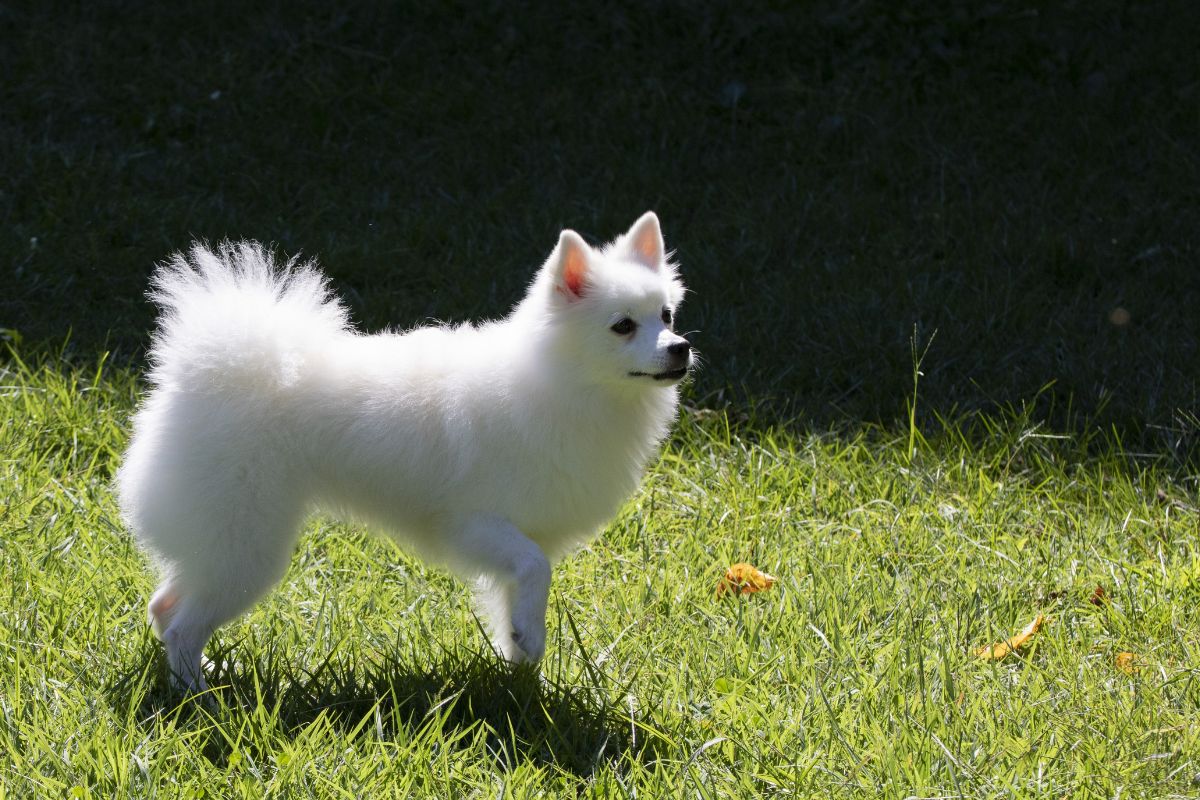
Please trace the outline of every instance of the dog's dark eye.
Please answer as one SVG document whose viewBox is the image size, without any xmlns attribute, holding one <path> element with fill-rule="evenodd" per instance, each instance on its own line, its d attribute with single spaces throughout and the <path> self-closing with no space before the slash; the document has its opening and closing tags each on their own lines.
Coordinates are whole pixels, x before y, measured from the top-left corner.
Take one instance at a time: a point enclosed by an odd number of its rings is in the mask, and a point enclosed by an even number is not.
<svg viewBox="0 0 1200 800">
<path fill-rule="evenodd" d="M 669 327 L 673 324 L 673 314 L 670 308 L 666 307 L 663 307 L 661 317 L 664 324 Z"/>
<path fill-rule="evenodd" d="M 625 317 L 610 326 L 610 330 L 619 335 L 626 335 L 631 333 L 636 329 L 637 325 L 632 319 Z"/>
</svg>

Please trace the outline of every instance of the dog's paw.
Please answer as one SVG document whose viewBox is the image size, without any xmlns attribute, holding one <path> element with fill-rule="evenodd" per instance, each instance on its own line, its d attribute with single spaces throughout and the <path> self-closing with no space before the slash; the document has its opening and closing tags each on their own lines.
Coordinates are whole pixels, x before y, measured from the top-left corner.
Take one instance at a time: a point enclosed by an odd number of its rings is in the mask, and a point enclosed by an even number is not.
<svg viewBox="0 0 1200 800">
<path fill-rule="evenodd" d="M 532 625 L 519 627 L 514 619 L 514 629 L 511 633 L 512 648 L 507 648 L 506 656 L 513 664 L 535 664 L 541 660 L 545 651 L 545 643 L 546 635 L 544 626 Z"/>
</svg>

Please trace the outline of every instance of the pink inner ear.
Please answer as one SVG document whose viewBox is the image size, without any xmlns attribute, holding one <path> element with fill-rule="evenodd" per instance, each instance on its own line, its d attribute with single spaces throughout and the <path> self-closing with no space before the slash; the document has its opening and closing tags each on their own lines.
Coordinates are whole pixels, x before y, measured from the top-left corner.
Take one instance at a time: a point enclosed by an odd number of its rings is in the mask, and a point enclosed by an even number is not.
<svg viewBox="0 0 1200 800">
<path fill-rule="evenodd" d="M 587 263 L 585 253 L 574 247 L 566 249 L 563 279 L 569 293 L 579 298 L 583 295 L 584 281 L 587 270 Z"/>
<path fill-rule="evenodd" d="M 634 243 L 635 248 L 643 263 L 652 268 L 656 269 L 661 261 L 662 255 L 657 232 L 653 226 L 646 225 L 638 234 Z"/>
</svg>

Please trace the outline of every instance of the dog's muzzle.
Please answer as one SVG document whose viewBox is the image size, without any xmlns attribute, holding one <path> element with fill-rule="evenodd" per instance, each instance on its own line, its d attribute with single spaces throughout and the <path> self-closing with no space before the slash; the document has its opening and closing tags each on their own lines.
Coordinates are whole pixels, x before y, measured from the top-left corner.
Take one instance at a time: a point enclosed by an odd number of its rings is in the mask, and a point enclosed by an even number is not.
<svg viewBox="0 0 1200 800">
<path fill-rule="evenodd" d="M 648 377 L 656 381 L 660 381 L 664 383 L 670 383 L 683 379 L 688 373 L 692 364 L 691 353 L 691 345 L 687 340 L 681 339 L 667 346 L 668 362 L 668 368 L 658 373 L 651 373 L 635 371 L 628 373 L 633 377 Z"/>
</svg>

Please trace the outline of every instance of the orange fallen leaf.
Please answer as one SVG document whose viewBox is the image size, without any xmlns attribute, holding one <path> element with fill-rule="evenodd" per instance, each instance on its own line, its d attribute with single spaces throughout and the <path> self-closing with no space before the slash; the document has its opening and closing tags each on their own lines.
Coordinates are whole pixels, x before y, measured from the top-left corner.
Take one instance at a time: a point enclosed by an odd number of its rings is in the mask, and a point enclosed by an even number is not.
<svg viewBox="0 0 1200 800">
<path fill-rule="evenodd" d="M 1039 631 L 1045 621 L 1044 615 L 1038 614 L 1022 631 L 1010 638 L 984 647 L 977 651 L 977 656 L 994 660 L 1003 658 L 1021 647 Z"/>
<path fill-rule="evenodd" d="M 769 588 L 775 583 L 776 578 L 759 570 L 750 564 L 742 562 L 732 565 L 718 583 L 716 595 L 721 596 L 728 591 L 740 594 L 746 594 L 755 593 Z"/>
<path fill-rule="evenodd" d="M 1133 652 L 1118 652 L 1115 658 L 1115 666 L 1124 673 L 1131 675 L 1140 671 L 1141 667 L 1140 659 Z"/>
<path fill-rule="evenodd" d="M 1088 602 L 1093 605 L 1098 606 L 1103 606 L 1108 600 L 1107 594 L 1102 585 L 1097 584 Z"/>
</svg>

